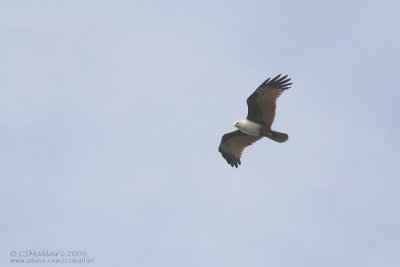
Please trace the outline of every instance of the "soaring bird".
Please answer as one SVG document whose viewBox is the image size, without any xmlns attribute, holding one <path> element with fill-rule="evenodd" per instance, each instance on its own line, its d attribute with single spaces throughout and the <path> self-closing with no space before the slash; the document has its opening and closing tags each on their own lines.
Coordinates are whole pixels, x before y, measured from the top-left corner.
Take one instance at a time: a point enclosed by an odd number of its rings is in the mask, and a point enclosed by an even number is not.
<svg viewBox="0 0 400 267">
<path fill-rule="evenodd" d="M 276 103 L 277 98 L 284 92 L 282 91 L 289 89 L 292 83 L 289 83 L 290 79 L 287 75 L 283 76 L 279 75 L 271 79 L 269 78 L 265 81 L 248 97 L 247 102 L 248 110 L 247 119 L 237 121 L 233 124 L 238 130 L 228 133 L 223 135 L 219 146 L 219 151 L 230 166 L 238 168 L 241 163 L 240 159 L 243 151 L 246 147 L 265 137 L 277 142 L 282 143 L 288 140 L 288 134 L 270 130 L 275 117 Z"/>
</svg>

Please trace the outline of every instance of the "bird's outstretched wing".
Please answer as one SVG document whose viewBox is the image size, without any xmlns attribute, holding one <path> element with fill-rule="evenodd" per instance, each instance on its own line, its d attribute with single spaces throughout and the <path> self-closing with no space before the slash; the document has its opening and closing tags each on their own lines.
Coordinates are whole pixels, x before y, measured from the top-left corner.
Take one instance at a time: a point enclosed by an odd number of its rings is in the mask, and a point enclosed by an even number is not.
<svg viewBox="0 0 400 267">
<path fill-rule="evenodd" d="M 277 98 L 281 95 L 283 91 L 290 88 L 291 83 L 289 83 L 290 79 L 286 75 L 282 77 L 279 75 L 271 80 L 269 78 L 259 86 L 249 98 L 247 99 L 248 111 L 247 119 L 260 124 L 269 128 L 270 129 L 272 124 L 275 117 L 276 103 Z"/>
<path fill-rule="evenodd" d="M 243 151 L 246 147 L 252 144 L 262 138 L 262 136 L 251 136 L 244 133 L 238 130 L 228 133 L 222 136 L 221 142 L 219 146 L 219 151 L 226 160 L 228 164 L 237 168 L 241 163 L 240 158 Z"/>
</svg>

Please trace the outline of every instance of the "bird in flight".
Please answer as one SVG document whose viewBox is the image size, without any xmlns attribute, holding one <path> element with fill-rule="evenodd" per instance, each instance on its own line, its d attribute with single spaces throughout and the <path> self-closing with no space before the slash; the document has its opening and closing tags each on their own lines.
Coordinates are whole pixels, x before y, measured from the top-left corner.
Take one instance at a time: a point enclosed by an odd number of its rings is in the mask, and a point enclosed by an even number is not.
<svg viewBox="0 0 400 267">
<path fill-rule="evenodd" d="M 277 98 L 284 92 L 282 91 L 289 89 L 292 83 L 289 83 L 290 79 L 285 76 L 278 75 L 272 79 L 269 78 L 264 82 L 248 97 L 247 102 L 248 110 L 247 119 L 237 121 L 233 124 L 238 130 L 228 133 L 223 135 L 219 146 L 219 151 L 230 166 L 238 168 L 241 163 L 240 159 L 243 151 L 246 147 L 265 137 L 277 142 L 282 143 L 288 140 L 288 136 L 287 134 L 271 130 L 271 127 L 275 117 L 276 103 Z"/>
</svg>

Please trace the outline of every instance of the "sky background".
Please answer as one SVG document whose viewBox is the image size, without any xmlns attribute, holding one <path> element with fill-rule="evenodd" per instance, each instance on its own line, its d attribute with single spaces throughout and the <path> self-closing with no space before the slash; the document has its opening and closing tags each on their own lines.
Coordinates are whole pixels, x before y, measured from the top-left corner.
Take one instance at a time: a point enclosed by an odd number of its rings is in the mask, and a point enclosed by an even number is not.
<svg viewBox="0 0 400 267">
<path fill-rule="evenodd" d="M 6 1 L 0 1 L 0 206 L 2 213 L 0 224 L 0 266 L 19 266 L 10 262 L 10 251 L 33 250 L 39 251 L 86 250 L 95 263 L 86 266 L 260 267 L 309 267 L 400 266 L 400 159 L 399 80 L 400 60 L 399 3 L 395 1 L 104 1 L 95 0 L 77 1 Z M 280 73 L 289 74 L 295 84 L 278 99 L 277 117 L 272 129 L 288 133 L 290 140 L 282 145 L 265 139 L 244 151 L 241 166 L 237 169 L 230 167 L 217 151 L 222 134 L 234 130 L 233 121 L 247 117 L 245 100 L 264 79 Z M 56 264 L 33 264 L 37 266 L 60 266 Z"/>
</svg>

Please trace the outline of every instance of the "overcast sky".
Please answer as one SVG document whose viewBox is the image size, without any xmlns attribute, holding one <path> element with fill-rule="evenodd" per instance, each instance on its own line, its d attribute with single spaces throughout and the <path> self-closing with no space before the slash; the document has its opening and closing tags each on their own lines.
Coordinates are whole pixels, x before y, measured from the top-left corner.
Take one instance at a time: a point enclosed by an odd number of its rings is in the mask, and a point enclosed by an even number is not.
<svg viewBox="0 0 400 267">
<path fill-rule="evenodd" d="M 52 251 L 85 250 L 95 262 L 86 266 L 191 267 L 266 267 L 353 267 L 400 266 L 400 160 L 399 79 L 400 61 L 399 4 L 395 1 L 143 1 L 43 1 L 6 1 L 0 1 L 0 148 L 1 266 L 18 266 L 10 263 L 10 251 Z M 265 139 L 246 149 L 239 169 L 231 168 L 217 151 L 222 134 L 234 130 L 233 122 L 246 117 L 247 111 L 245 100 L 264 79 L 280 73 L 289 74 L 294 85 L 279 98 L 274 130 L 289 133 L 289 141 L 282 145 Z M 35 266 L 60 266 L 56 264 L 35 264 Z"/>
</svg>

